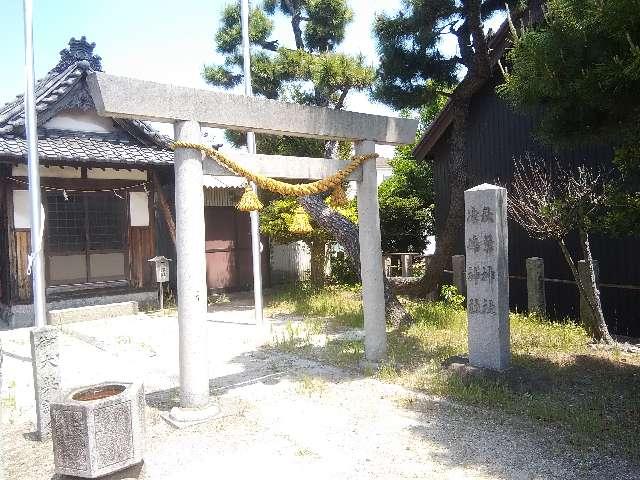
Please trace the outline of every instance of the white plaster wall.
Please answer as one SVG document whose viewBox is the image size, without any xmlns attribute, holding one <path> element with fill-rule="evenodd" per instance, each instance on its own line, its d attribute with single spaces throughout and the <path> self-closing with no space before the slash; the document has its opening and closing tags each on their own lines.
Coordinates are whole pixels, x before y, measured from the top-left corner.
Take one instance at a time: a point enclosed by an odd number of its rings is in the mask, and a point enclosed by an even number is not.
<svg viewBox="0 0 640 480">
<path fill-rule="evenodd" d="M 51 129 L 66 130 L 87 132 L 106 133 L 114 131 L 113 121 L 109 118 L 101 117 L 94 112 L 87 112 L 79 110 L 69 110 L 58 114 L 44 124 L 44 128 Z"/>
<path fill-rule="evenodd" d="M 81 172 L 80 168 L 51 166 L 51 167 L 40 166 L 39 171 L 41 177 L 58 178 L 81 178 Z M 12 168 L 12 176 L 19 176 L 28 177 L 28 170 L 26 165 L 19 165 Z"/>
<path fill-rule="evenodd" d="M 99 254 L 94 254 L 90 255 L 90 260 L 91 276 L 94 278 L 125 278 L 125 267 L 124 262 L 125 258 L 123 253 L 117 252 L 119 253 Z"/>
<path fill-rule="evenodd" d="M 390 177 L 393 173 L 393 171 L 391 167 L 387 167 L 383 168 L 377 168 L 377 185 L 380 186 L 380 185 L 385 179 Z"/>
<path fill-rule="evenodd" d="M 131 226 L 149 226 L 149 218 L 148 197 L 146 192 L 130 192 L 130 216 Z"/>
<path fill-rule="evenodd" d="M 147 180 L 147 172 L 145 171 L 135 169 L 131 170 L 107 168 L 105 169 L 97 168 L 87 169 L 87 178 L 94 179 L 115 179 L 136 180 L 140 180 L 144 181 Z"/>
<path fill-rule="evenodd" d="M 304 242 L 296 242 L 284 245 L 272 244 L 270 251 L 270 260 L 272 272 L 272 277 L 275 282 L 290 281 L 299 281 L 308 280 L 311 268 L 311 257 L 309 249 Z"/>
<path fill-rule="evenodd" d="M 13 190 L 14 222 L 14 227 L 18 229 L 27 229 L 31 228 L 30 207 L 29 194 L 28 190 Z"/>
</svg>

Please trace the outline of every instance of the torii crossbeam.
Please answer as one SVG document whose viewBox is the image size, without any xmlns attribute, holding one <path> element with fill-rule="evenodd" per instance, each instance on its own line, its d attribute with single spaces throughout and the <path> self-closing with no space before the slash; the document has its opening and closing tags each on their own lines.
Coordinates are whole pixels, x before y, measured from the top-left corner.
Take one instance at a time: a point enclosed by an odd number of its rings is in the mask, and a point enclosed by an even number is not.
<svg viewBox="0 0 640 480">
<path fill-rule="evenodd" d="M 147 120 L 173 123 L 176 141 L 201 143 L 201 126 L 271 134 L 355 142 L 356 154 L 374 153 L 376 144 L 399 145 L 413 143 L 418 121 L 314 107 L 133 79 L 95 72 L 87 80 L 98 114 L 110 117 Z M 175 150 L 175 198 L 177 235 L 178 313 L 179 327 L 181 407 L 186 410 L 206 409 L 209 401 L 209 382 L 207 364 L 205 315 L 207 306 L 203 209 L 204 203 L 202 186 L 204 172 L 217 175 L 233 175 L 210 159 L 203 159 L 199 150 L 179 148 Z M 380 225 L 375 162 L 366 162 L 350 176 L 357 182 L 360 252 L 365 338 L 365 359 L 376 363 L 385 357 L 387 348 Z M 336 160 L 260 155 L 239 155 L 232 157 L 253 171 L 270 177 L 296 179 L 320 179 L 336 172 L 346 164 Z"/>
</svg>

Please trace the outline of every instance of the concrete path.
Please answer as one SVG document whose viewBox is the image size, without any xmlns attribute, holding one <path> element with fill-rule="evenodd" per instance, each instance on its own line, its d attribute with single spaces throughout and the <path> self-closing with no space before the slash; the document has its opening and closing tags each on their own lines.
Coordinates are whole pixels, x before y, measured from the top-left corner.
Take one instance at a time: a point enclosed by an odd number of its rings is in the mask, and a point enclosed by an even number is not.
<svg viewBox="0 0 640 480">
<path fill-rule="evenodd" d="M 242 301 L 218 307 L 208 317 L 210 390 L 221 406 L 221 416 L 207 423 L 181 430 L 174 429 L 160 416 L 177 403 L 178 362 L 176 318 L 143 315 L 75 324 L 62 328 L 62 384 L 67 388 L 108 380 L 143 379 L 147 393 L 147 451 L 144 464 L 108 478 L 113 479 L 188 479 L 213 478 L 236 479 L 510 479 L 625 479 L 640 478 L 633 466 L 597 456 L 586 458 L 565 447 L 558 433 L 503 414 L 477 410 L 421 395 L 376 380 L 278 352 L 257 348 L 263 339 L 252 324 L 253 313 L 248 303 Z M 2 397 L 5 479 L 54 479 L 51 442 L 34 442 L 31 433 L 34 421 L 28 336 L 28 329 L 0 333 L 6 351 Z"/>
</svg>

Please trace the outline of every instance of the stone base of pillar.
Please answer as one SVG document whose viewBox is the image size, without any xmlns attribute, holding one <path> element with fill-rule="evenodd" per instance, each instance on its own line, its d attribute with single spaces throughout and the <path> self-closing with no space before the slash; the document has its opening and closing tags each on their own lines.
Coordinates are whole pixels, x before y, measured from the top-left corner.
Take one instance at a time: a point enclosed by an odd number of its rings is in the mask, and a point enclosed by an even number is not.
<svg viewBox="0 0 640 480">
<path fill-rule="evenodd" d="M 359 368 L 366 374 L 373 374 L 377 372 L 383 364 L 383 361 L 366 360 L 366 358 L 362 358 L 358 363 Z"/>
<path fill-rule="evenodd" d="M 168 414 L 162 414 L 163 417 L 168 423 L 176 428 L 180 429 L 207 422 L 216 418 L 220 415 L 221 409 L 217 404 L 212 403 L 202 408 L 195 408 L 173 407 Z"/>
</svg>

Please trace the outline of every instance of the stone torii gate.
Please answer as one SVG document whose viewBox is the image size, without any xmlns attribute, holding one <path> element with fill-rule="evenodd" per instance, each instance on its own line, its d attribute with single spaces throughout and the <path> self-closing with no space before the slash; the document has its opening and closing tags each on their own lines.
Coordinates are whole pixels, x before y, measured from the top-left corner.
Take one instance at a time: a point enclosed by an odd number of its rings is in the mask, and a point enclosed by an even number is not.
<svg viewBox="0 0 640 480">
<path fill-rule="evenodd" d="M 88 83 L 98 114 L 105 116 L 173 123 L 176 141 L 201 143 L 201 126 L 270 134 L 305 137 L 327 140 L 354 141 L 357 154 L 374 153 L 376 144 L 399 145 L 413 143 L 418 121 L 321 108 L 126 78 L 96 72 L 88 76 Z M 177 236 L 176 243 L 179 304 L 180 396 L 181 410 L 206 415 L 209 399 L 209 384 L 205 317 L 207 305 L 205 268 L 203 174 L 235 175 L 194 149 L 177 148 L 175 152 L 175 199 Z M 350 180 L 357 181 L 360 253 L 365 337 L 365 359 L 376 363 L 385 356 L 387 348 L 380 225 L 375 162 L 368 161 L 351 174 Z M 346 166 L 344 161 L 314 158 L 237 154 L 231 157 L 252 171 L 272 178 L 317 180 L 335 173 Z"/>
</svg>

